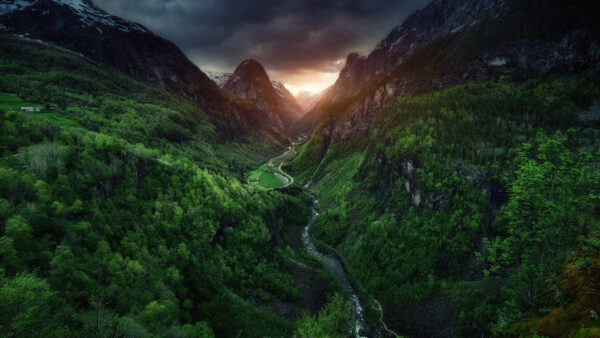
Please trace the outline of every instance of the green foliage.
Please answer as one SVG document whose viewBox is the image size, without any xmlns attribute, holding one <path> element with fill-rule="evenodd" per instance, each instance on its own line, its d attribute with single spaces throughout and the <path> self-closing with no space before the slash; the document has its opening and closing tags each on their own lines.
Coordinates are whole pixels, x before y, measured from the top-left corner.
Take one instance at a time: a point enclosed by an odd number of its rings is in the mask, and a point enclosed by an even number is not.
<svg viewBox="0 0 600 338">
<path fill-rule="evenodd" d="M 65 327 L 61 327 L 60 323 L 55 320 L 60 314 L 53 313 L 53 308 L 55 299 L 54 294 L 46 281 L 28 273 L 19 274 L 12 278 L 7 277 L 0 270 L 0 298 L 2 302 L 0 306 L 0 334 L 5 337 L 41 336 L 50 337 L 59 337 L 68 335 L 68 331 Z"/>
<path fill-rule="evenodd" d="M 1 336 L 94 336 L 189 337 L 235 336 L 241 331 L 250 336 L 290 336 L 295 323 L 254 305 L 255 295 L 266 295 L 263 300 L 285 301 L 303 307 L 302 298 L 294 284 L 284 248 L 284 226 L 304 224 L 310 216 L 310 207 L 300 190 L 275 191 L 255 190 L 239 181 L 247 170 L 255 167 L 274 151 L 276 143 L 255 145 L 220 142 L 215 128 L 200 109 L 190 101 L 97 66 L 76 55 L 9 37 L 0 37 L 0 92 L 17 93 L 0 95 L 0 188 L 0 330 Z M 44 106 L 44 113 L 21 113 L 18 108 L 22 103 L 19 98 Z"/>
<path fill-rule="evenodd" d="M 316 316 L 304 315 L 300 319 L 294 336 L 302 338 L 323 337 L 338 337 L 351 336 L 353 321 L 351 307 L 350 303 L 343 298 L 340 294 L 335 294 L 329 302 Z"/>
<path fill-rule="evenodd" d="M 493 327 L 500 327 L 525 308 L 540 286 L 571 254 L 578 238 L 598 226 L 598 214 L 598 130 L 580 122 L 576 116 L 600 95 L 597 84 L 583 78 L 535 79 L 524 85 L 516 86 L 495 82 L 457 86 L 441 91 L 402 99 L 388 109 L 376 114 L 368 135 L 331 145 L 318 131 L 301 149 L 288 170 L 294 177 L 302 177 L 301 183 L 312 181 L 323 213 L 311 228 L 315 237 L 336 249 L 347 260 L 350 274 L 394 316 L 394 311 L 445 292 L 453 295 L 453 308 L 458 317 L 457 334 L 467 336 L 490 333 Z M 477 280 L 477 288 L 468 283 L 463 280 Z"/>
<path fill-rule="evenodd" d="M 593 217 L 595 202 L 590 199 L 589 192 L 599 190 L 598 175 L 591 168 L 591 155 L 582 152 L 575 154 L 567 147 L 568 137 L 559 132 L 550 137 L 541 132 L 534 140 L 534 145 L 527 143 L 517 150 L 515 177 L 509 187 L 509 202 L 501 208 L 495 227 L 500 235 L 491 240 L 486 240 L 487 259 L 489 263 L 489 273 L 508 275 L 509 279 L 502 290 L 508 300 L 500 310 L 505 322 L 517 318 L 519 310 L 530 305 L 538 289 L 547 278 L 560 267 L 568 256 L 568 252 L 575 246 L 578 237 L 594 229 L 596 221 Z"/>
</svg>

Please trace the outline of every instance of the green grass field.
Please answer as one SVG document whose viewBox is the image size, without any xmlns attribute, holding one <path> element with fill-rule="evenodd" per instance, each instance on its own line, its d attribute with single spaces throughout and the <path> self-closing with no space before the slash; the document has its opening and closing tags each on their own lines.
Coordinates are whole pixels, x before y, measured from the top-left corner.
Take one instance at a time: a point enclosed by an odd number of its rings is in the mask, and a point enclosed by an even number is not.
<svg viewBox="0 0 600 338">
<path fill-rule="evenodd" d="M 36 107 L 42 107 L 41 105 L 37 105 L 25 102 L 21 98 L 14 94 L 6 93 L 0 93 L 0 109 L 4 109 L 10 111 L 18 111 L 21 107 L 25 106 Z"/>
<path fill-rule="evenodd" d="M 0 93 L 0 109 L 3 109 L 7 111 L 20 111 L 20 108 L 24 106 L 30 107 L 43 108 L 43 105 L 30 103 L 23 101 L 20 97 L 15 94 L 7 93 Z M 77 128 L 82 128 L 78 123 L 70 119 L 63 117 L 56 113 L 46 112 L 43 111 L 38 113 L 30 113 L 47 121 L 64 127 Z"/>
<path fill-rule="evenodd" d="M 49 122 L 57 124 L 64 127 L 77 128 L 82 128 L 78 123 L 72 120 L 65 118 L 53 113 L 48 113 L 45 112 L 41 113 L 35 113 L 35 116 L 39 117 Z"/>
<path fill-rule="evenodd" d="M 265 188 L 276 188 L 283 187 L 285 184 L 278 179 L 273 173 L 277 171 L 275 168 L 270 168 L 262 165 L 259 169 L 252 171 L 248 177 L 248 179 L 258 179 L 258 185 Z"/>
</svg>

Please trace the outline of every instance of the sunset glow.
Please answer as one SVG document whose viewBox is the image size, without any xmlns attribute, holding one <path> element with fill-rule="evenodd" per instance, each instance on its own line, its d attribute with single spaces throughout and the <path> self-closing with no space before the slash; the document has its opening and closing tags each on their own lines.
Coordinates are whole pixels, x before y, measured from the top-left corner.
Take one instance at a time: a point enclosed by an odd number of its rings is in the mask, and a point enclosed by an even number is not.
<svg viewBox="0 0 600 338">
<path fill-rule="evenodd" d="M 313 73 L 303 73 L 296 75 L 289 76 L 281 81 L 290 92 L 295 95 L 302 91 L 306 91 L 316 95 L 334 84 L 338 76 L 338 73 L 333 73 L 315 72 Z"/>
</svg>

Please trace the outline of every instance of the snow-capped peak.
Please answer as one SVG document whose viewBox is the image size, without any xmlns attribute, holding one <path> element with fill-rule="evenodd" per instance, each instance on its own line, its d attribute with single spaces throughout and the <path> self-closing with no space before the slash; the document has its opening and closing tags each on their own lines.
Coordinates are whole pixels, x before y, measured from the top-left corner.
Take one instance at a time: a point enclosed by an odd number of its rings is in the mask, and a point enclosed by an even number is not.
<svg viewBox="0 0 600 338">
<path fill-rule="evenodd" d="M 84 24 L 90 26 L 101 24 L 102 25 L 114 27 L 125 32 L 133 31 L 148 32 L 145 28 L 140 25 L 124 19 L 113 16 L 96 6 L 92 0 L 51 0 L 59 6 L 67 6 L 76 14 L 80 17 L 80 21 Z M 20 11 L 37 4 L 40 0 L 0 0 L 0 15 L 8 14 L 16 11 Z M 102 29 L 98 28 L 98 31 L 102 33 Z"/>
<path fill-rule="evenodd" d="M 81 18 L 82 22 L 90 26 L 99 23 L 108 26 L 113 26 L 120 30 L 127 32 L 134 30 L 144 32 L 148 31 L 145 28 L 137 24 L 121 18 L 114 17 L 98 7 L 90 0 L 52 0 L 61 5 L 71 7 Z"/>
<path fill-rule="evenodd" d="M 2 15 L 10 13 L 18 10 L 22 10 L 30 6 L 31 6 L 37 2 L 37 0 L 0 0 L 0 15 Z"/>
<path fill-rule="evenodd" d="M 205 74 L 212 80 L 220 87 L 221 87 L 231 78 L 232 74 L 230 73 L 215 71 L 205 71 Z"/>
</svg>

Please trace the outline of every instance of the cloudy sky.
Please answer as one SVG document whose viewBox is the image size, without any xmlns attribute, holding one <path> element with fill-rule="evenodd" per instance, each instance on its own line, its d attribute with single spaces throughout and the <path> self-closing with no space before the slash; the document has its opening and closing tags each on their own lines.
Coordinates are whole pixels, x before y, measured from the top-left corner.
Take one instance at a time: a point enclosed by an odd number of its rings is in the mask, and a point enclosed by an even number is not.
<svg viewBox="0 0 600 338">
<path fill-rule="evenodd" d="M 365 55 L 410 13 L 425 6 L 431 0 L 94 0 L 99 6 L 111 13 L 143 24 L 156 33 L 174 42 L 203 70 L 210 70 L 232 72 L 243 59 L 254 58 L 264 65 L 271 78 L 282 81 L 293 91 L 304 89 L 311 91 L 320 91 L 335 81 L 348 53 L 356 51 Z"/>
</svg>

